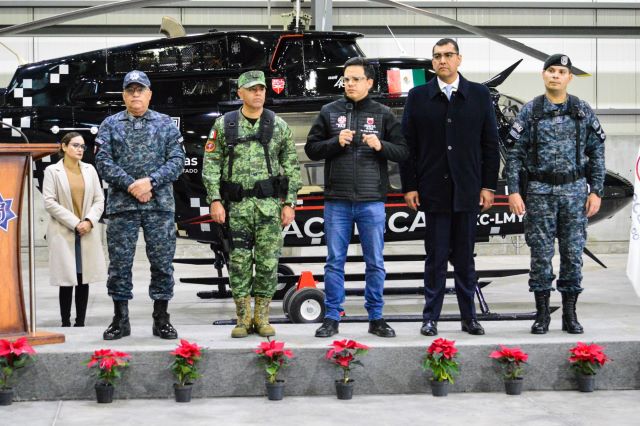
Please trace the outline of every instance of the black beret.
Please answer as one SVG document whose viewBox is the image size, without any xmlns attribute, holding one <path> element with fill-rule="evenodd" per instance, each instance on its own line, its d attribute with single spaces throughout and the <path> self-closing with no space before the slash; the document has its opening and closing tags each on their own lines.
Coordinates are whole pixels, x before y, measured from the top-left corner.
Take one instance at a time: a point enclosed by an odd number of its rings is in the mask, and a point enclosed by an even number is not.
<svg viewBox="0 0 640 426">
<path fill-rule="evenodd" d="M 561 54 L 553 54 L 546 59 L 544 63 L 543 70 L 547 69 L 551 66 L 562 66 L 567 67 L 570 71 L 572 67 L 571 59 L 567 55 Z"/>
</svg>

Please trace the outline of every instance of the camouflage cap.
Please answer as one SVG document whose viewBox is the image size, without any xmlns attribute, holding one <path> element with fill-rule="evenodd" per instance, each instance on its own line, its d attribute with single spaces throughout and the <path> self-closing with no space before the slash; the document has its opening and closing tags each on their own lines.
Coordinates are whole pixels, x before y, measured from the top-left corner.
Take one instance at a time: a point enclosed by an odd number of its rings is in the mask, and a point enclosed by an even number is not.
<svg viewBox="0 0 640 426">
<path fill-rule="evenodd" d="M 264 72 L 256 70 L 252 70 L 244 73 L 239 76 L 238 81 L 238 88 L 249 88 L 259 84 L 266 87 L 266 82 Z"/>
<path fill-rule="evenodd" d="M 567 67 L 570 71 L 572 68 L 572 64 L 570 59 L 567 55 L 561 54 L 553 54 L 546 59 L 543 66 L 543 70 L 547 69 L 551 66 L 560 66 Z"/>
<path fill-rule="evenodd" d="M 148 88 L 151 86 L 150 80 L 145 73 L 141 71 L 134 70 L 127 73 L 123 81 L 123 89 L 125 89 L 128 85 L 133 84 L 139 84 Z"/>
</svg>

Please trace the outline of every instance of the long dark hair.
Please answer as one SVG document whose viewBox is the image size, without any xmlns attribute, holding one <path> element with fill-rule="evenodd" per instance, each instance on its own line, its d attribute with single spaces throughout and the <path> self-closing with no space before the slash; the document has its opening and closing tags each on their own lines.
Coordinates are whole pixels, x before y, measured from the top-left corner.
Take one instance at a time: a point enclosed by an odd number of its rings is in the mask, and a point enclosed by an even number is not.
<svg viewBox="0 0 640 426">
<path fill-rule="evenodd" d="M 79 136 L 82 137 L 81 133 L 75 132 L 69 132 L 64 135 L 61 140 L 60 143 L 59 155 L 63 157 L 64 157 L 64 152 L 62 149 L 62 145 L 68 146 L 70 140 L 74 138 Z"/>
</svg>

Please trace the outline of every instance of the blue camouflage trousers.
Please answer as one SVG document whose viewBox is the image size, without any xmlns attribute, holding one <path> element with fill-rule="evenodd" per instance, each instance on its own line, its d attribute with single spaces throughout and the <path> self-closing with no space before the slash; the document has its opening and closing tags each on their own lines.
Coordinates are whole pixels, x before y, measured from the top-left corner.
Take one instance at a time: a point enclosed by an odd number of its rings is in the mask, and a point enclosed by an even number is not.
<svg viewBox="0 0 640 426">
<path fill-rule="evenodd" d="M 166 211 L 128 211 L 110 215 L 106 233 L 108 249 L 110 260 L 109 264 L 107 286 L 109 295 L 116 301 L 133 299 L 132 269 L 139 229 L 142 226 L 146 247 L 146 252 L 150 265 L 151 279 L 149 287 L 149 297 L 154 300 L 170 300 L 173 296 L 174 281 L 173 276 L 174 269 L 172 263 L 175 252 L 176 242 L 174 213 Z"/>
<path fill-rule="evenodd" d="M 529 288 L 531 292 L 539 291 L 552 290 L 552 282 L 556 277 L 553 272 L 552 260 L 555 251 L 554 242 L 557 236 L 560 254 L 560 267 L 559 278 L 556 284 L 558 291 L 570 293 L 579 293 L 583 290 L 581 286 L 582 276 L 582 255 L 586 240 L 586 229 L 587 221 L 585 209 L 587 193 L 574 196 L 527 194 L 527 210 L 524 218 L 525 238 L 531 252 Z"/>
</svg>

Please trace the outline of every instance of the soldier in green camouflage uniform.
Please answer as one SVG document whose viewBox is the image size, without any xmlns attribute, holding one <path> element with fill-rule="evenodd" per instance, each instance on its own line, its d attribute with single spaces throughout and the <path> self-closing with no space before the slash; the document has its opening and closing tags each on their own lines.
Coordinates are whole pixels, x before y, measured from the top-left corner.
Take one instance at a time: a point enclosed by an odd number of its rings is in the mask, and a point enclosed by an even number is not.
<svg viewBox="0 0 640 426">
<path fill-rule="evenodd" d="M 236 305 L 237 325 L 232 332 L 232 337 L 245 337 L 254 330 L 262 336 L 274 336 L 275 332 L 268 319 L 270 301 L 276 291 L 278 258 L 282 247 L 282 227 L 294 221 L 297 190 L 301 187 L 300 171 L 292 133 L 285 121 L 263 108 L 266 91 L 265 75 L 260 71 L 250 71 L 242 74 L 238 80 L 238 95 L 244 101 L 240 110 L 228 113 L 216 120 L 211 130 L 205 149 L 203 167 L 203 180 L 208 196 L 212 219 L 221 225 L 228 219 L 231 243 L 229 272 L 232 294 Z M 261 184 L 267 183 L 274 178 L 286 181 L 270 195 L 256 194 L 256 188 Z M 273 120 L 271 138 L 266 146 L 269 154 L 268 162 L 260 138 L 269 119 Z M 237 137 L 234 142 L 224 133 L 231 132 L 225 125 L 225 120 L 236 121 Z M 240 184 L 242 190 L 230 197 L 226 185 L 237 190 Z M 252 292 L 255 298 L 254 316 L 252 321 L 250 300 Z M 229 157 L 233 158 L 230 177 Z"/>
</svg>

